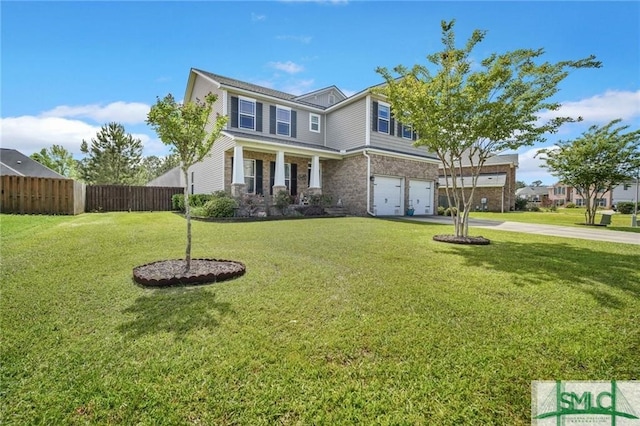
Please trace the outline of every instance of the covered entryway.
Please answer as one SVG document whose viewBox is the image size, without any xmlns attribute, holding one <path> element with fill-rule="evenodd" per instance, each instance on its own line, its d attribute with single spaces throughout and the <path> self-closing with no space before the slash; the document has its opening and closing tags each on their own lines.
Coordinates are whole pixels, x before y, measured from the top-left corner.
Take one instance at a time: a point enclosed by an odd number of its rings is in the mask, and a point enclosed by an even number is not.
<svg viewBox="0 0 640 426">
<path fill-rule="evenodd" d="M 402 205 L 403 199 L 403 189 L 402 187 L 403 179 L 398 177 L 376 176 L 374 178 L 373 205 L 373 213 L 377 216 L 395 216 L 404 214 Z"/>
<path fill-rule="evenodd" d="M 434 193 L 433 189 L 434 185 L 434 181 L 414 180 L 409 180 L 409 208 L 414 207 L 414 214 L 419 215 L 433 215 L 434 211 L 433 207 L 434 199 Z"/>
</svg>

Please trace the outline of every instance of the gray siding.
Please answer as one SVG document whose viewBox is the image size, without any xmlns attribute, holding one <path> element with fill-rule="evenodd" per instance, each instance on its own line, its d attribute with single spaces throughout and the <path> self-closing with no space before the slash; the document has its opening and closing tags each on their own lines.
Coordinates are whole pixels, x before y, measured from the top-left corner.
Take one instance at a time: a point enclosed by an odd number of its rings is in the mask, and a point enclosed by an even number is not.
<svg viewBox="0 0 640 426">
<path fill-rule="evenodd" d="M 366 98 L 361 99 L 329 113 L 326 117 L 326 126 L 327 136 L 326 147 L 342 150 L 346 150 L 364 146 L 366 141 Z"/>
<path fill-rule="evenodd" d="M 231 118 L 231 97 L 242 97 L 254 99 L 263 104 L 262 121 L 262 132 L 255 131 L 237 128 L 233 128 L 233 130 L 244 132 L 251 135 L 260 136 L 260 135 L 272 138 L 281 139 L 286 142 L 300 142 L 302 143 L 323 146 L 324 140 L 324 125 L 322 121 L 324 121 L 324 117 L 321 113 L 313 112 L 321 116 L 321 133 L 310 132 L 309 127 L 309 117 L 311 112 L 300 106 L 284 103 L 280 104 L 271 99 L 265 99 L 256 94 L 251 95 L 235 93 L 230 90 L 227 94 L 226 106 L 227 104 L 227 115 Z M 277 105 L 287 107 L 296 112 L 297 117 L 296 122 L 296 138 L 288 137 L 270 133 L 270 106 L 275 106 Z M 232 129 L 230 118 L 226 127 Z"/>
<path fill-rule="evenodd" d="M 210 193 L 220 190 L 224 190 L 224 173 L 225 169 L 224 158 L 224 152 L 234 146 L 232 139 L 223 135 L 214 144 L 211 151 L 211 155 L 207 156 L 203 161 L 195 164 L 189 168 L 189 186 L 191 183 L 191 177 L 193 172 L 194 193 Z M 190 186 L 187 190 L 191 191 Z"/>
<path fill-rule="evenodd" d="M 325 107 L 328 107 L 345 99 L 340 93 L 332 89 L 327 89 L 329 90 L 314 93 L 307 96 L 301 97 L 297 99 L 304 101 Z M 330 95 L 333 95 L 334 101 L 333 103 L 329 103 L 329 99 Z"/>
<path fill-rule="evenodd" d="M 208 93 L 212 93 L 218 96 L 218 98 L 213 107 L 212 117 L 214 121 L 217 114 L 226 114 L 223 110 L 223 105 L 222 90 L 218 89 L 215 85 L 200 75 L 196 75 L 194 86 L 192 91 L 191 98 L 187 101 L 194 101 L 197 99 L 203 100 Z"/>
</svg>

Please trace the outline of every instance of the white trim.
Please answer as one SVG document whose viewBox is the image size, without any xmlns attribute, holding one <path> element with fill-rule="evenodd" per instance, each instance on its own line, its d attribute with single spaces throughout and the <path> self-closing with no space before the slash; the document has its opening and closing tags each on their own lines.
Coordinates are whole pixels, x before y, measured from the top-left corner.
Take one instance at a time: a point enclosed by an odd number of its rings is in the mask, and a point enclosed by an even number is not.
<svg viewBox="0 0 640 426">
<path fill-rule="evenodd" d="M 271 153 L 277 150 L 284 150 L 291 155 L 298 155 L 310 157 L 314 155 L 319 155 L 323 158 L 332 159 L 342 159 L 343 155 L 338 152 L 329 152 L 322 149 L 306 148 L 288 144 L 244 138 L 239 141 L 237 136 L 231 136 L 237 145 L 240 144 L 244 147 L 253 151 L 262 152 L 269 152 Z"/>
<path fill-rule="evenodd" d="M 238 96 L 238 129 L 252 130 L 256 132 L 257 124 L 257 103 L 256 99 L 242 96 Z M 253 128 L 241 127 L 241 115 L 250 116 L 250 114 L 242 113 L 241 111 L 240 102 L 243 101 L 253 103 Z"/>
<path fill-rule="evenodd" d="M 274 179 L 274 186 L 285 186 L 285 160 L 284 151 L 279 150 L 281 151 L 277 151 L 276 158 L 275 172 Z"/>
<path fill-rule="evenodd" d="M 236 145 L 234 148 L 234 158 L 232 174 L 233 178 L 232 180 L 232 184 L 245 184 L 244 177 L 244 166 L 243 145 Z"/>
<path fill-rule="evenodd" d="M 378 102 L 378 114 L 375 118 L 376 120 L 376 124 L 377 132 L 381 134 L 391 135 L 391 105 L 385 102 L 379 101 Z M 380 108 L 385 106 L 388 110 L 388 118 L 380 118 Z M 381 131 L 380 128 L 380 120 L 386 120 L 387 122 L 387 131 L 385 132 Z"/>
<path fill-rule="evenodd" d="M 311 163 L 311 172 L 309 188 L 320 188 L 320 167 L 319 156 L 313 155 Z"/>
<path fill-rule="evenodd" d="M 386 151 L 374 148 L 363 148 L 353 151 L 349 151 L 345 156 L 356 154 L 366 150 L 368 153 L 373 154 L 396 158 L 407 159 L 415 161 L 425 162 L 435 164 L 441 164 L 441 161 L 438 159 L 421 157 L 417 157 L 410 154 L 396 153 Z"/>
<path fill-rule="evenodd" d="M 310 132 L 319 133 L 321 132 L 321 115 L 313 113 L 309 113 L 309 130 Z M 314 130 L 312 126 L 314 117 L 317 117 L 318 121 L 317 123 L 318 129 Z"/>
<path fill-rule="evenodd" d="M 274 105 L 277 104 L 281 104 L 289 105 L 293 109 L 304 109 L 324 114 L 325 110 L 321 108 L 311 106 L 304 103 L 293 101 L 288 101 L 285 99 L 268 95 L 263 93 L 249 90 L 227 85 L 222 86 L 226 88 L 235 94 L 239 96 L 245 95 L 246 96 L 252 96 L 259 97 L 263 101 L 267 101 Z"/>
<path fill-rule="evenodd" d="M 370 147 L 371 137 L 371 119 L 372 121 L 371 112 L 371 96 L 367 94 L 366 98 L 365 111 L 366 120 L 365 118 L 365 145 Z"/>
<path fill-rule="evenodd" d="M 228 101 L 227 96 L 228 98 L 228 93 L 226 90 L 222 90 L 221 94 L 222 98 L 222 115 L 227 115 L 227 114 L 231 115 L 228 112 Z M 227 124 L 230 128 L 230 120 L 228 120 Z"/>
<path fill-rule="evenodd" d="M 9 166 L 4 163 L 0 162 L 1 165 L 15 172 L 19 176 L 26 176 L 13 168 Z"/>
<path fill-rule="evenodd" d="M 292 109 L 289 107 L 276 104 L 275 107 L 276 107 L 275 128 L 275 134 L 279 136 L 284 136 L 291 137 L 292 123 Z M 278 109 L 285 111 L 288 111 L 289 115 L 289 119 L 288 122 L 283 121 L 278 119 Z M 278 123 L 281 123 L 288 124 L 288 133 L 286 134 L 282 134 L 278 132 Z"/>
</svg>

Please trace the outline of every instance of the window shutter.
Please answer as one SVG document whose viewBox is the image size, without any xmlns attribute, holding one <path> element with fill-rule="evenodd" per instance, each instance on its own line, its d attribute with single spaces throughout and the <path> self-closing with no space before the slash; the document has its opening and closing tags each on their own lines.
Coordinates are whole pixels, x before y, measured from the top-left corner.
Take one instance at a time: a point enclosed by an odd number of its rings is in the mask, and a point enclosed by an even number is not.
<svg viewBox="0 0 640 426">
<path fill-rule="evenodd" d="M 232 95 L 231 100 L 231 127 L 233 128 L 237 128 L 239 127 L 238 123 L 239 117 L 238 112 L 239 108 L 239 104 L 238 97 L 233 97 Z"/>
<path fill-rule="evenodd" d="M 275 181 L 275 172 L 276 164 L 273 160 L 270 163 L 270 172 L 269 177 L 270 181 L 269 186 L 269 194 L 273 196 L 273 188 Z"/>
<path fill-rule="evenodd" d="M 297 136 L 297 112 L 292 110 L 291 113 L 291 136 L 292 138 L 296 138 Z"/>
<path fill-rule="evenodd" d="M 230 182 L 233 183 L 233 169 L 234 157 L 231 157 L 231 161 L 230 176 Z"/>
<path fill-rule="evenodd" d="M 373 103 L 372 122 L 372 130 L 377 132 L 378 128 L 378 102 L 374 101 Z"/>
<path fill-rule="evenodd" d="M 263 161 L 261 160 L 255 160 L 255 178 L 256 194 L 263 194 Z"/>
<path fill-rule="evenodd" d="M 263 104 L 259 102 L 256 102 L 256 131 L 261 132 L 263 131 L 262 118 L 263 120 Z"/>
<path fill-rule="evenodd" d="M 412 138 L 415 142 L 417 139 L 417 134 L 414 130 L 412 133 Z"/>
<path fill-rule="evenodd" d="M 276 134 L 276 107 L 272 105 L 270 107 L 270 128 L 269 133 L 272 134 Z"/>
<path fill-rule="evenodd" d="M 395 125 L 395 121 L 393 117 L 390 118 L 390 123 L 389 127 L 390 135 L 393 136 L 394 136 Z"/>
<path fill-rule="evenodd" d="M 397 135 L 398 137 L 402 137 L 403 135 L 403 127 L 402 123 L 398 121 L 397 124 Z"/>
<path fill-rule="evenodd" d="M 293 195 L 297 195 L 297 164 L 295 163 L 291 163 L 291 167 L 290 186 L 291 186 L 290 190 L 290 194 Z"/>
</svg>

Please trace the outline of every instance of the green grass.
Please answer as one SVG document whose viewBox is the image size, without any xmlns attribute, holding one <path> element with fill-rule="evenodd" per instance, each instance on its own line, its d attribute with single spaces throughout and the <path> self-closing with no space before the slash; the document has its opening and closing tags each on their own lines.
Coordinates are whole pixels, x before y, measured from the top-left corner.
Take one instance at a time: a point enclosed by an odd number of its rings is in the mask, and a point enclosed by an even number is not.
<svg viewBox="0 0 640 426">
<path fill-rule="evenodd" d="M 0 381 L 2 424 L 239 424 L 243 425 L 432 424 L 530 424 L 531 380 L 625 380 L 640 379 L 640 255 L 636 246 L 481 230 L 493 243 L 489 246 L 459 246 L 433 242 L 432 235 L 451 232 L 451 226 L 356 218 L 240 223 L 194 223 L 194 256 L 240 260 L 247 265 L 247 274 L 235 280 L 201 287 L 147 290 L 132 283 L 132 267 L 157 260 L 183 256 L 185 221 L 172 213 L 107 213 L 73 217 L 1 216 Z"/>
<path fill-rule="evenodd" d="M 528 212 L 518 211 L 501 213 L 489 212 L 472 212 L 470 218 L 477 218 L 494 220 L 557 225 L 562 226 L 584 226 L 585 220 L 585 208 L 575 208 L 571 209 L 563 208 L 559 208 L 556 212 L 543 209 L 539 212 Z M 640 233 L 640 227 L 631 227 L 632 216 L 628 214 L 624 215 L 616 213 L 612 215 L 612 224 L 599 229 L 633 232 Z M 600 209 L 596 215 L 595 223 L 599 224 L 602 214 Z"/>
</svg>

